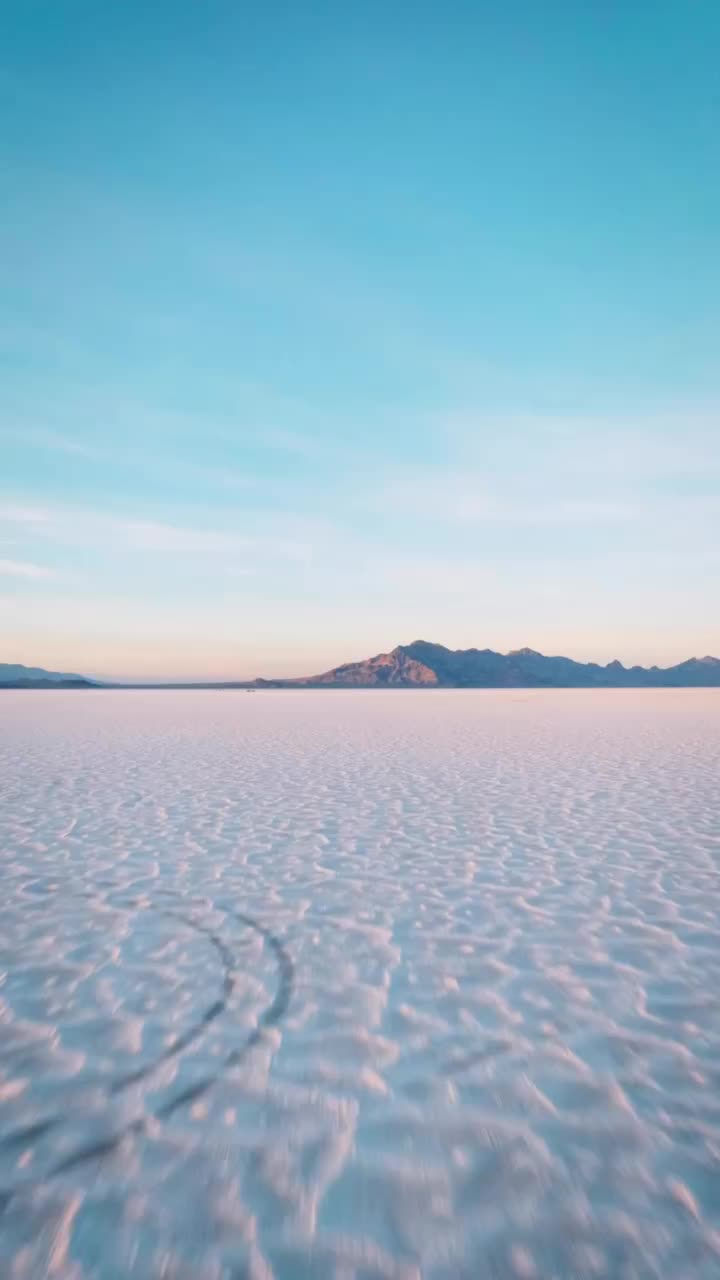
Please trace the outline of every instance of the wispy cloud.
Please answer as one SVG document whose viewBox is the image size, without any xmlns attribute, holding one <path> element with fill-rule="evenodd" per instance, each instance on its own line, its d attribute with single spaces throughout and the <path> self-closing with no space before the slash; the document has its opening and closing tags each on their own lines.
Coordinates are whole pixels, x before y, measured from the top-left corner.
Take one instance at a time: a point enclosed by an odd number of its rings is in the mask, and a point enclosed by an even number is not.
<svg viewBox="0 0 720 1280">
<path fill-rule="evenodd" d="M 526 526 L 549 525 L 587 525 L 623 523 L 633 519 L 635 512 L 631 505 L 588 498 L 549 497 L 541 500 L 510 497 L 496 498 L 489 496 L 466 495 L 454 506 L 447 511 L 458 523 L 503 523 Z"/>
<path fill-rule="evenodd" d="M 47 567 L 27 562 L 7 559 L 0 559 L 0 575 L 16 577 L 35 580 L 48 578 L 54 576 L 53 570 Z"/>
<path fill-rule="evenodd" d="M 46 509 L 33 506 L 28 506 L 12 502 L 0 502 L 0 522 L 6 522 L 11 524 L 30 525 L 42 525 L 49 521 L 49 515 Z"/>
<path fill-rule="evenodd" d="M 367 499 L 369 505 L 388 514 L 404 515 L 456 525 L 494 524 L 520 526 L 570 526 L 616 524 L 632 520 L 637 513 L 633 502 L 600 498 L 589 494 L 566 494 L 542 490 L 540 485 L 517 485 L 494 493 L 488 491 L 486 479 L 482 473 L 424 470 L 391 480 Z"/>
<path fill-rule="evenodd" d="M 104 460 L 108 457 L 104 452 L 86 442 L 51 429 L 33 426 L 3 426 L 0 430 L 0 439 L 27 446 L 33 449 L 46 449 L 65 454 L 96 460 Z"/>
<path fill-rule="evenodd" d="M 197 553 L 220 554 L 227 552 L 252 550 L 256 544 L 255 540 L 230 531 L 196 528 L 184 528 L 153 521 L 117 520 L 104 522 L 105 531 L 114 536 L 120 536 L 127 546 L 142 550 L 173 553 Z"/>
<path fill-rule="evenodd" d="M 312 557 L 312 547 L 306 537 L 295 535 L 295 531 L 282 532 L 282 517 L 273 521 L 265 512 L 261 529 L 237 527 L 229 522 L 239 518 L 236 512 L 224 512 L 228 523 L 223 526 L 185 525 L 102 512 L 81 507 L 51 507 L 40 509 L 17 503 L 0 504 L 0 523 L 32 527 L 35 534 L 47 538 L 56 544 L 73 547 L 91 546 L 97 549 L 115 549 L 171 555 L 190 555 L 219 557 L 246 554 L 256 557 L 275 557 L 302 563 Z M 259 519 L 246 517 L 246 524 L 258 526 Z"/>
<path fill-rule="evenodd" d="M 256 478 L 235 466 L 210 465 L 192 458 L 185 459 L 172 453 L 172 436 L 167 433 L 174 424 L 172 416 L 143 409 L 138 410 L 131 404 L 124 415 L 115 409 L 105 427 L 105 437 L 101 444 L 64 433 L 32 425 L 6 427 L 0 425 L 0 440 L 23 446 L 33 453 L 39 450 L 104 467 L 110 466 L 146 476 L 151 474 L 163 481 L 176 477 L 196 485 L 201 482 L 216 488 L 242 491 L 256 486 Z M 204 421 L 190 419 L 195 431 L 206 438 L 237 440 L 238 431 L 216 430 Z M 98 406 L 97 414 L 107 419 L 108 413 Z M 113 432 L 114 440 L 108 440 Z"/>
<path fill-rule="evenodd" d="M 436 416 L 435 429 L 446 437 L 449 451 L 476 467 L 490 466 L 525 475 L 551 472 L 554 476 L 606 485 L 630 486 L 647 491 L 666 481 L 696 476 L 716 483 L 720 474 L 720 456 L 715 444 L 720 426 L 720 404 L 688 404 L 670 409 L 635 412 L 623 407 L 604 414 L 579 414 L 565 411 L 509 412 L 501 414 L 477 410 Z"/>
</svg>

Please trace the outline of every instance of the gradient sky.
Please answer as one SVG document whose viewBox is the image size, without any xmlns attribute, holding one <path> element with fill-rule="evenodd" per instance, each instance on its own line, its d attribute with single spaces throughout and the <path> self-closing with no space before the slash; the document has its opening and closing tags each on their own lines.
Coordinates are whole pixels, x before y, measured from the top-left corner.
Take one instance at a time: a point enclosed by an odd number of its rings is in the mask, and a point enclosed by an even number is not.
<svg viewBox="0 0 720 1280">
<path fill-rule="evenodd" d="M 240 677 L 311 672 L 421 637 L 455 646 L 536 647 L 585 659 L 667 663 L 720 649 L 720 88 L 720 6 L 716 0 L 531 0 L 340 4 L 63 0 L 6 0 L 0 69 L 2 152 L 0 339 L 0 659 L 107 676 Z"/>
</svg>

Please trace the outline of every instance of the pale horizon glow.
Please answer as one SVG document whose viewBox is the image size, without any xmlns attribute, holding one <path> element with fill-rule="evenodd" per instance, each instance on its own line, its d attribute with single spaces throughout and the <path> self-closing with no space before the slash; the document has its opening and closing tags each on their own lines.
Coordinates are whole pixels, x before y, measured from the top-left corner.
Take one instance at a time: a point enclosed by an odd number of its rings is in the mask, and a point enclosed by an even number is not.
<svg viewBox="0 0 720 1280">
<path fill-rule="evenodd" d="M 720 261 L 712 231 L 720 211 L 716 61 L 720 8 L 702 0 L 689 12 L 670 4 L 651 25 L 640 9 L 519 4 L 506 11 L 461 0 L 450 21 L 437 7 L 413 7 L 411 44 L 403 6 L 354 15 L 322 2 L 311 22 L 293 5 L 251 15 L 222 4 L 214 22 L 187 1 L 82 8 L 60 1 L 39 14 L 34 6 L 12 3 L 4 39 L 3 111 L 7 197 L 2 212 L 0 455 L 0 660 L 121 680 L 216 680 L 312 674 L 422 637 L 454 648 L 533 649 L 587 661 L 666 666 L 708 653 L 720 656 L 720 365 Z"/>
</svg>

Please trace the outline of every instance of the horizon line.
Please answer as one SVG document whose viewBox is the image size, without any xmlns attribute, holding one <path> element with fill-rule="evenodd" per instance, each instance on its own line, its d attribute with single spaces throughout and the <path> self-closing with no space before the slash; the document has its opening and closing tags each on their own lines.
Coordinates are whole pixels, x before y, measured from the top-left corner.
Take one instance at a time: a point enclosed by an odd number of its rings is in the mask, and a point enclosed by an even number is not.
<svg viewBox="0 0 720 1280">
<path fill-rule="evenodd" d="M 184 676 L 109 676 L 77 670 L 59 672 L 53 669 L 23 662 L 0 662 L 0 671 L 5 667 L 17 667 L 29 671 L 44 671 L 53 676 L 62 675 L 110 688 L 175 688 L 250 687 L 264 683 L 272 685 L 312 681 L 344 667 L 359 665 L 422 644 L 454 654 L 487 654 L 504 658 L 519 657 L 537 657 L 552 661 L 569 661 L 581 666 L 601 670 L 613 668 L 627 672 L 639 671 L 654 672 L 670 671 L 689 663 L 719 663 L 720 658 L 708 653 L 702 656 L 694 655 L 666 665 L 637 663 L 626 664 L 615 657 L 604 663 L 593 660 L 574 659 L 563 653 L 544 653 L 529 646 L 523 646 L 505 651 L 484 647 L 451 648 L 438 642 L 417 639 L 385 650 L 378 650 L 368 657 L 353 659 L 303 675 L 288 676 L 278 675 L 268 677 L 260 675 L 242 677 L 235 675 L 204 677 L 192 675 Z"/>
</svg>

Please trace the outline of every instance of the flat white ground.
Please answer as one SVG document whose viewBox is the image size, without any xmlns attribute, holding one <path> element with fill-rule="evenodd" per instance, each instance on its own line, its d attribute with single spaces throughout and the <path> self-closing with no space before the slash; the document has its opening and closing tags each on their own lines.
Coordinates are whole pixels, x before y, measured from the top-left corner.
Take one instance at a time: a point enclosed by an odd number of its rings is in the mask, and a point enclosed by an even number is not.
<svg viewBox="0 0 720 1280">
<path fill-rule="evenodd" d="M 117 1280 L 129 1276 L 205 1280 L 572 1278 L 707 1280 L 720 1276 L 720 691 L 494 692 L 41 692 L 0 693 L 0 1274 L 15 1280 Z"/>
</svg>

